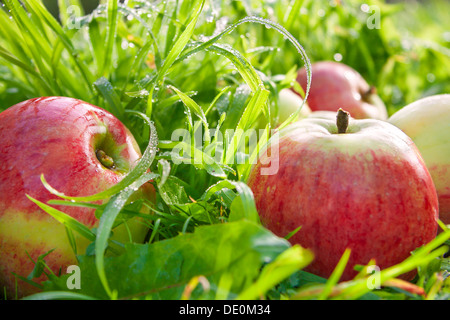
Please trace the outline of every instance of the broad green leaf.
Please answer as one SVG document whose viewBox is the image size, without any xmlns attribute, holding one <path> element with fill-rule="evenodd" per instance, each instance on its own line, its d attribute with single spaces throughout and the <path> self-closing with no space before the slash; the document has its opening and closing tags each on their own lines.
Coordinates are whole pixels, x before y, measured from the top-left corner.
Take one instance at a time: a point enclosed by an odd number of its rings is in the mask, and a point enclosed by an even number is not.
<svg viewBox="0 0 450 320">
<path fill-rule="evenodd" d="M 230 291 L 226 298 L 235 298 L 240 291 L 250 286 L 264 264 L 269 263 L 290 246 L 288 242 L 275 236 L 264 228 L 248 221 L 237 222 L 198 227 L 194 233 L 183 234 L 171 239 L 148 244 L 133 244 L 127 245 L 125 253 L 116 257 L 108 257 L 104 259 L 105 275 L 112 290 L 117 293 L 117 298 L 124 298 L 179 299 L 190 280 L 197 276 L 204 276 L 210 284 L 210 291 L 193 292 L 191 298 L 214 298 L 221 278 L 225 273 L 231 276 Z M 77 293 L 101 299 L 108 298 L 99 279 L 95 265 L 95 258 L 86 256 L 79 256 L 82 280 L 81 291 L 73 290 Z"/>
</svg>

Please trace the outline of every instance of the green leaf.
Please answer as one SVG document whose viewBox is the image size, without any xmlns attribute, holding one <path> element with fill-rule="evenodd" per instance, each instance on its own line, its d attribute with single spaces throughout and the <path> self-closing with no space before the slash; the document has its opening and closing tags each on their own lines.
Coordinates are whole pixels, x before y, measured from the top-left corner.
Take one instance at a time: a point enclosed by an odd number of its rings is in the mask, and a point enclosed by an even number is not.
<svg viewBox="0 0 450 320">
<path fill-rule="evenodd" d="M 105 274 L 112 289 L 117 293 L 117 298 L 124 298 L 179 299 L 190 280 L 197 276 L 205 276 L 210 285 L 210 291 L 193 292 L 191 298 L 214 298 L 221 278 L 225 274 L 229 274 L 232 281 L 228 298 L 234 298 L 244 288 L 250 286 L 263 264 L 272 262 L 277 256 L 290 247 L 289 243 L 283 239 L 277 237 L 262 227 L 247 221 L 238 222 L 198 227 L 194 233 L 181 235 L 171 239 L 148 244 L 133 244 L 127 245 L 125 253 L 117 257 L 107 257 L 104 262 Z M 83 286 L 78 293 L 102 299 L 107 297 L 96 270 L 94 257 L 80 256 L 80 266 Z"/>
</svg>

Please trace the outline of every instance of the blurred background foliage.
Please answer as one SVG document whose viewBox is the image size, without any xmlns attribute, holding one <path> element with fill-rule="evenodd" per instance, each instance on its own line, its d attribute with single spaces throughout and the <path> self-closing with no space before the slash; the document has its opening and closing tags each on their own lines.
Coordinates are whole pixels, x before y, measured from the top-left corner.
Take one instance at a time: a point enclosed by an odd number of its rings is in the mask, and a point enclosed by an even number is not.
<svg viewBox="0 0 450 320">
<path fill-rule="evenodd" d="M 218 29 L 236 22 L 246 16 L 257 16 L 273 20 L 279 23 L 298 39 L 305 49 L 311 62 L 322 60 L 335 60 L 348 64 L 360 72 L 369 82 L 377 87 L 380 95 L 387 105 L 390 113 L 415 100 L 427 95 L 450 92 L 450 2 L 446 0 L 412 1 L 346 0 L 295 1 L 281 0 L 208 0 L 205 8 L 203 18 L 197 25 L 196 34 L 198 40 L 210 35 Z M 270 77 L 288 72 L 293 66 L 301 67 L 303 63 L 292 45 L 285 41 L 280 34 L 262 25 L 254 24 L 244 24 L 221 41 L 240 51 L 259 70 Z M 24 91 L 7 77 L 9 70 L 3 66 L 5 61 L 0 60 L 0 98 L 2 102 L 2 109 L 39 93 Z M 188 73 L 176 77 L 183 91 L 199 90 L 206 93 L 205 100 L 209 100 L 216 94 L 219 87 L 209 79 L 205 72 L 205 81 L 194 84 L 189 80 Z M 114 85 L 119 85 L 118 79 L 126 79 L 127 64 L 117 65 L 110 79 Z M 217 65 L 211 65 L 215 59 L 199 59 L 199 63 L 205 62 L 204 66 L 217 82 Z M 83 0 L 84 13 L 91 13 L 101 1 Z M 44 3 L 55 16 L 59 17 L 57 0 L 45 0 Z M 285 16 L 293 4 L 297 7 L 294 16 Z M 165 32 L 158 32 L 161 42 L 165 41 Z M 127 35 L 123 34 L 124 38 L 133 36 L 138 43 L 139 35 Z M 149 1 L 159 5 L 166 1 Z M 170 20 L 170 11 L 165 6 L 167 16 Z M 83 57 L 81 52 L 80 59 L 89 60 L 89 57 Z M 122 32 L 137 31 L 131 28 Z M 197 69 L 193 66 L 192 73 Z M 6 40 L 0 37 L 0 41 Z"/>
</svg>

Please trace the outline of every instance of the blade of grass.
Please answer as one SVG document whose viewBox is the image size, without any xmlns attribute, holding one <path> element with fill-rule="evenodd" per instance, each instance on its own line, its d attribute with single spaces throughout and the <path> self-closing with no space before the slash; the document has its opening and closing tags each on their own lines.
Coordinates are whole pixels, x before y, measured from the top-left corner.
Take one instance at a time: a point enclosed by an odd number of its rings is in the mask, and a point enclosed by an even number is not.
<svg viewBox="0 0 450 320">
<path fill-rule="evenodd" d="M 62 291 L 48 291 L 46 292 L 42 292 L 30 295 L 23 298 L 20 300 L 96 300 L 96 298 L 74 292 Z"/>
<path fill-rule="evenodd" d="M 318 300 L 323 300 L 327 299 L 329 295 L 332 291 L 335 286 L 339 281 L 340 278 L 344 271 L 349 259 L 351 254 L 351 250 L 350 249 L 346 249 L 340 259 L 337 265 L 328 279 L 324 287 L 324 288 L 318 298 Z"/>
<path fill-rule="evenodd" d="M 60 211 L 50 206 L 35 199 L 27 194 L 27 198 L 33 202 L 59 222 L 63 224 L 70 229 L 75 231 L 90 241 L 94 241 L 96 237 L 94 233 L 87 227 L 75 219 Z"/>
<path fill-rule="evenodd" d="M 106 40 L 102 66 L 100 69 L 100 75 L 106 78 L 108 78 L 110 71 L 111 71 L 112 57 L 114 50 L 114 44 L 117 32 L 118 20 L 118 2 L 120 1 L 114 0 L 108 0 L 107 7 L 107 26 L 106 30 L 107 32 L 106 36 Z"/>
<path fill-rule="evenodd" d="M 160 83 L 165 76 L 169 69 L 176 60 L 185 47 L 188 42 L 192 36 L 197 22 L 204 6 L 205 0 L 197 1 L 194 9 L 194 13 L 191 17 L 189 21 L 185 30 L 181 34 L 177 40 L 174 44 L 166 58 L 156 78 L 155 84 L 154 83 L 149 91 L 150 92 L 147 103 L 147 109 L 146 114 L 150 119 L 152 114 L 153 102 L 153 94 L 155 86 L 156 85 L 160 85 Z"/>
<path fill-rule="evenodd" d="M 296 245 L 281 253 L 276 259 L 265 266 L 264 267 L 255 283 L 254 283 L 238 295 L 237 300 L 253 300 L 262 297 L 271 289 L 297 271 L 305 267 L 313 260 L 313 256 L 312 252 Z"/>
<path fill-rule="evenodd" d="M 6 0 L 5 3 L 21 33 L 25 46 L 29 52 L 29 56 L 31 56 L 39 72 L 48 84 L 49 95 L 56 95 L 57 89 L 58 87 L 54 80 L 48 67 L 48 62 L 50 61 L 51 53 L 50 55 L 51 50 L 48 43 L 43 35 L 46 31 L 38 29 L 36 25 L 34 25 L 24 8 L 17 0 Z"/>
<path fill-rule="evenodd" d="M 110 201 L 107 204 L 100 219 L 97 231 L 97 238 L 95 244 L 95 258 L 97 271 L 101 282 L 105 290 L 112 299 L 115 295 L 109 286 L 104 267 L 104 254 L 108 245 L 108 241 L 111 233 L 112 228 L 117 217 L 121 210 L 125 205 L 132 194 L 145 183 L 146 183 L 150 180 L 155 179 L 158 175 L 150 173 L 146 173 L 141 176 L 130 185 L 112 197 Z"/>
<path fill-rule="evenodd" d="M 119 96 L 114 89 L 112 85 L 105 77 L 102 77 L 93 83 L 95 87 L 107 103 L 107 109 L 115 115 L 119 120 L 124 121 L 124 110 Z"/>
<path fill-rule="evenodd" d="M 39 17 L 51 28 L 62 42 L 73 60 L 75 64 L 81 73 L 82 77 L 86 83 L 88 88 L 92 91 L 93 90 L 91 85 L 94 81 L 94 77 L 85 64 L 79 58 L 78 60 L 78 55 L 74 46 L 70 40 L 67 34 L 56 20 L 41 3 L 36 0 L 31 0 L 27 3 Z"/>
</svg>

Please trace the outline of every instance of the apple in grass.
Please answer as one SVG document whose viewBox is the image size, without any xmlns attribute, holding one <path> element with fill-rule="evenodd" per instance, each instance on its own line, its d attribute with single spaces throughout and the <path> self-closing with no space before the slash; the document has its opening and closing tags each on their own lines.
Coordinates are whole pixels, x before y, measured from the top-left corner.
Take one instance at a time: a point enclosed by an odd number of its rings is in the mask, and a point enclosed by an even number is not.
<svg viewBox="0 0 450 320">
<path fill-rule="evenodd" d="M 354 119 L 363 119 L 368 118 L 384 120 L 388 118 L 387 108 L 376 92 L 375 87 L 369 85 L 359 72 L 347 65 L 342 63 L 331 61 L 319 61 L 311 65 L 311 72 L 312 76 L 310 90 L 307 101 L 310 108 L 313 112 L 322 110 L 337 112 L 339 108 L 344 108 Z M 306 68 L 302 67 L 298 73 L 297 80 L 304 90 L 306 90 L 307 84 L 307 75 Z"/>
<path fill-rule="evenodd" d="M 27 198 L 26 194 L 46 204 L 50 199 L 59 199 L 45 188 L 41 180 L 41 173 L 52 187 L 68 196 L 88 196 L 107 189 L 119 182 L 140 160 L 141 152 L 131 132 L 113 115 L 98 107 L 76 99 L 64 97 L 43 97 L 25 101 L 10 107 L 0 114 L 0 288 L 5 287 L 10 297 L 27 295 L 39 290 L 15 277 L 12 273 L 27 277 L 34 268 L 33 260 L 53 249 L 45 258 L 46 263 L 55 274 L 66 270 L 67 266 L 76 264 L 76 258 L 67 236 L 65 227 Z M 142 242 L 148 230 L 144 223 L 132 218 L 124 226 L 114 229 L 114 239 L 121 241 L 131 241 Z M 90 208 L 70 206 L 54 206 L 90 228 L 95 228 L 98 224 L 94 209 Z M 152 200 L 154 196 L 154 190 L 152 184 L 145 184 L 134 195 Z M 78 253 L 83 253 L 89 242 L 80 236 L 76 239 Z M 32 280 L 38 282 L 45 280 L 43 276 Z"/>
<path fill-rule="evenodd" d="M 424 160 L 433 179 L 438 194 L 440 219 L 446 224 L 450 224 L 450 94 L 439 94 L 420 99 L 405 106 L 392 115 L 387 121 L 398 127 L 412 139 L 419 150 Z"/>
<path fill-rule="evenodd" d="M 274 127 L 278 127 L 285 121 L 295 112 L 302 106 L 298 115 L 299 120 L 307 117 L 312 113 L 306 101 L 303 105 L 303 100 L 301 96 L 293 91 L 293 89 L 289 88 L 282 88 L 278 93 L 276 104 L 277 108 L 272 108 L 271 111 L 275 116 Z M 267 124 L 267 119 L 265 115 L 260 115 L 256 123 L 256 128 L 260 129 L 264 129 Z"/>
<path fill-rule="evenodd" d="M 366 265 L 373 259 L 381 269 L 397 264 L 407 258 L 414 249 L 431 241 L 437 234 L 438 202 L 436 191 L 429 172 L 415 145 L 409 137 L 396 127 L 384 121 L 372 119 L 357 120 L 349 117 L 348 113 L 340 110 L 334 120 L 323 118 L 308 118 L 289 125 L 272 138 L 269 150 L 278 150 L 278 157 L 269 156 L 263 153 L 252 169 L 247 182 L 254 194 L 255 202 L 263 225 L 280 237 L 286 237 L 300 227 L 288 240 L 292 243 L 311 249 L 315 255 L 315 259 L 305 270 L 323 277 L 329 277 L 347 248 L 351 250 L 350 258 L 341 280 L 348 280 L 357 275 L 353 267 L 357 264 Z M 270 167 L 279 169 L 268 174 L 261 174 L 270 162 Z M 402 276 L 409 280 L 414 272 Z"/>
<path fill-rule="evenodd" d="M 302 105 L 303 101 L 300 95 L 294 92 L 293 89 L 287 88 L 283 88 L 285 89 L 280 90 L 278 98 L 278 120 L 277 124 L 279 125 L 289 118 L 290 115 L 297 111 L 298 108 Z M 307 117 L 312 113 L 307 103 L 305 102 L 300 110 L 298 118 L 302 119 Z"/>
</svg>

